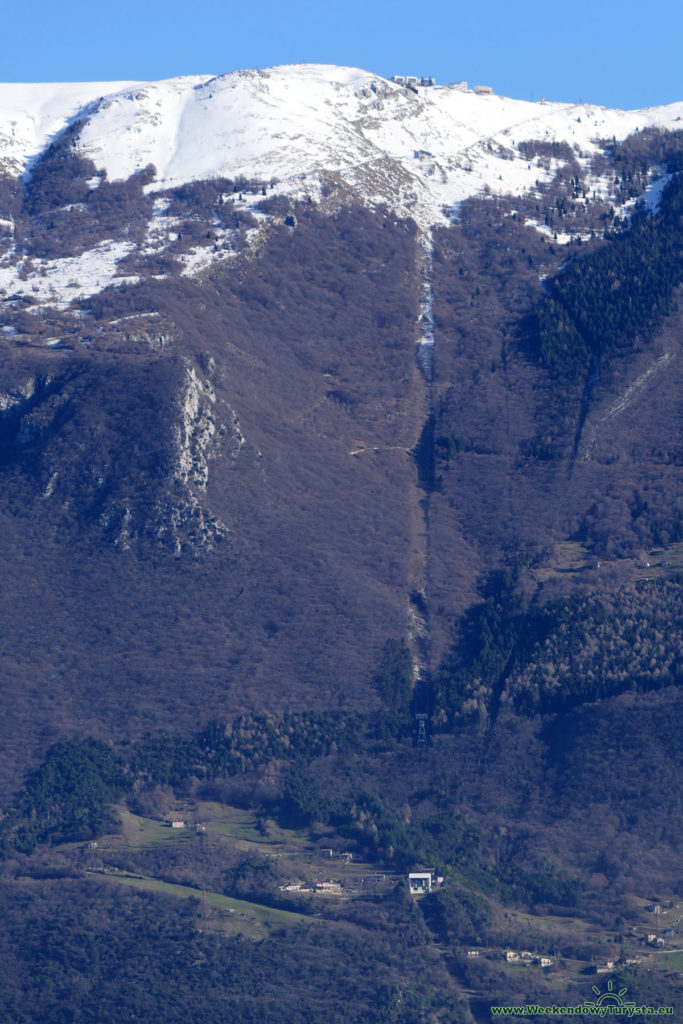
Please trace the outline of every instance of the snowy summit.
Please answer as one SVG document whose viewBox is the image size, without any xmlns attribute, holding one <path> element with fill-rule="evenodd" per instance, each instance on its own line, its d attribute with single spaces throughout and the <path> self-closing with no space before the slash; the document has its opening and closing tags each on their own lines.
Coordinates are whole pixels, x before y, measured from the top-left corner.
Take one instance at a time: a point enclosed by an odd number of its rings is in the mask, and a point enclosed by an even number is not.
<svg viewBox="0 0 683 1024">
<path fill-rule="evenodd" d="M 275 192 L 319 198 L 326 182 L 342 184 L 365 202 L 385 202 L 401 214 L 412 216 L 423 228 L 446 219 L 458 202 L 483 190 L 518 194 L 551 177 L 555 168 L 526 159 L 516 148 L 519 143 L 534 140 L 569 143 L 579 159 L 592 157 L 603 142 L 652 126 L 674 128 L 683 116 L 683 103 L 634 111 L 611 110 L 593 105 L 522 101 L 447 85 L 407 87 L 363 70 L 322 65 L 292 65 L 269 69 L 232 72 L 219 77 L 189 76 L 159 82 L 0 86 L 0 151 L 5 172 L 26 174 L 49 142 L 69 125 L 75 126 L 75 146 L 112 180 L 127 177 L 152 163 L 157 175 L 151 191 L 211 177 L 245 177 L 274 183 Z"/>
</svg>

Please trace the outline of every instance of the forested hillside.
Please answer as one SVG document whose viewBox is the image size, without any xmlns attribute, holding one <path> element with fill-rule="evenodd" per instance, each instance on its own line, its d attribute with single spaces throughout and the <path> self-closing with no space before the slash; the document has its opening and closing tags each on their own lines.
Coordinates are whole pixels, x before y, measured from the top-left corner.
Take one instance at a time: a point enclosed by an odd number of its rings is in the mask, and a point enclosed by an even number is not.
<svg viewBox="0 0 683 1024">
<path fill-rule="evenodd" d="M 550 109 L 516 122 L 505 104 L 457 160 L 447 150 L 480 100 L 351 77 L 334 83 L 331 124 L 361 161 L 319 163 L 296 178 L 222 172 L 197 180 L 147 162 L 118 175 L 117 116 L 152 134 L 151 89 L 97 101 L 52 138 L 26 171 L 6 159 L 0 187 L 0 506 L 2 601 L 0 768 L 0 895 L 5 923 L 2 1020 L 216 1020 L 480 1023 L 496 1004 L 589 999 L 598 965 L 637 996 L 665 1006 L 682 998 L 681 719 L 683 536 L 681 414 L 683 371 L 681 134 L 643 126 L 625 140 L 598 133 L 622 122 L 608 112 Z M 408 125 L 422 117 L 434 148 L 395 155 L 381 143 L 381 123 L 399 113 Z M 224 93 L 251 88 L 249 75 L 194 84 L 205 113 Z M 412 898 L 406 873 L 422 869 L 433 876 L 433 891 Z M 91 141 L 100 117 L 112 122 L 105 158 Z M 480 186 L 456 193 L 454 184 L 474 174 Z M 511 193 L 506 166 L 526 183 Z"/>
</svg>

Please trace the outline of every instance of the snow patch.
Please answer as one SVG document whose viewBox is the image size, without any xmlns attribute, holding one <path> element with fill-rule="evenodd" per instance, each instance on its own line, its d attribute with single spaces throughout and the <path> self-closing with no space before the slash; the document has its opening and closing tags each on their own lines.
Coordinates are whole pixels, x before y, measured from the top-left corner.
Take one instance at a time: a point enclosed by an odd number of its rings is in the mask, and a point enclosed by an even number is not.
<svg viewBox="0 0 683 1024">
<path fill-rule="evenodd" d="M 0 294 L 4 299 L 18 297 L 30 297 L 35 305 L 65 309 L 71 302 L 89 297 L 100 292 L 109 284 L 135 283 L 139 278 L 133 277 L 117 276 L 117 264 L 135 248 L 133 242 L 108 240 L 77 256 L 50 260 L 40 259 L 11 261 L 13 257 L 5 257 L 0 263 Z"/>
<path fill-rule="evenodd" d="M 54 137 L 96 100 L 112 92 L 130 88 L 134 83 L 128 82 L 110 83 L 74 83 L 0 84 L 0 168 L 15 174 L 23 173 Z"/>
<path fill-rule="evenodd" d="M 642 199 L 650 215 L 654 215 L 657 211 L 661 202 L 662 194 L 667 184 L 675 175 L 671 173 L 663 173 L 660 168 L 660 176 L 647 187 L 642 197 Z"/>
<path fill-rule="evenodd" d="M 532 219 L 527 218 L 524 222 L 525 226 L 532 227 L 540 233 L 551 239 L 554 242 L 560 245 L 566 245 L 576 238 L 580 238 L 585 242 L 592 236 L 588 235 L 572 234 L 559 231 L 559 232 L 545 224 L 542 224 Z"/>
</svg>

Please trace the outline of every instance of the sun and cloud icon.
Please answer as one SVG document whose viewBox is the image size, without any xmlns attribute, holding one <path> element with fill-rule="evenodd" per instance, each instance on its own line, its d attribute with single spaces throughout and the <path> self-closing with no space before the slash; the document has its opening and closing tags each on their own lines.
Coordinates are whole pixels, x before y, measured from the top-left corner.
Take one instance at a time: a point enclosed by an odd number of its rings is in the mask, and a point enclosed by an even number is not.
<svg viewBox="0 0 683 1024">
<path fill-rule="evenodd" d="M 628 989 L 624 987 L 615 993 L 612 979 L 608 983 L 607 991 L 601 994 L 600 989 L 596 986 L 592 987 L 593 992 L 599 997 L 595 1005 L 604 1005 L 607 1003 L 614 1005 L 624 1005 L 623 1001 L 621 997 L 627 993 Z"/>
<path fill-rule="evenodd" d="M 625 1002 L 622 997 L 627 993 L 628 989 L 625 987 L 615 991 L 613 980 L 609 980 L 607 984 L 607 990 L 603 993 L 596 985 L 591 988 L 598 998 L 594 1001 L 586 1001 L 585 1006 L 593 1008 L 598 1007 L 612 1006 L 619 1007 L 632 1007 L 636 1004 L 632 1001 Z"/>
</svg>

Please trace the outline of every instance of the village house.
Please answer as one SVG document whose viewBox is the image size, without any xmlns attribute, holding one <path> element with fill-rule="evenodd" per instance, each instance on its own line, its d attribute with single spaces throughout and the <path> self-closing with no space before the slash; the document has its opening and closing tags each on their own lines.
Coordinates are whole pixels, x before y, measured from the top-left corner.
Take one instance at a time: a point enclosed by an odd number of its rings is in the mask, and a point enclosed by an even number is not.
<svg viewBox="0 0 683 1024">
<path fill-rule="evenodd" d="M 424 895 L 432 891 L 433 871 L 423 871 L 421 872 L 409 872 L 408 879 L 409 890 L 412 895 Z"/>
<path fill-rule="evenodd" d="M 315 883 L 315 892 L 327 895 L 342 895 L 342 887 L 340 881 L 328 880 Z"/>
<path fill-rule="evenodd" d="M 399 85 L 404 85 L 412 88 L 421 87 L 433 87 L 436 85 L 436 81 L 434 77 L 428 76 L 419 77 L 415 76 L 393 75 L 391 81 Z"/>
<path fill-rule="evenodd" d="M 603 962 L 596 965 L 595 966 L 594 970 L 596 974 L 600 974 L 612 972 L 615 968 L 615 962 L 612 960 L 608 960 Z"/>
<path fill-rule="evenodd" d="M 321 857 L 341 860 L 347 863 L 351 862 L 353 855 L 351 851 L 338 851 L 331 848 L 319 848 L 316 852 L 317 856 Z"/>
</svg>

